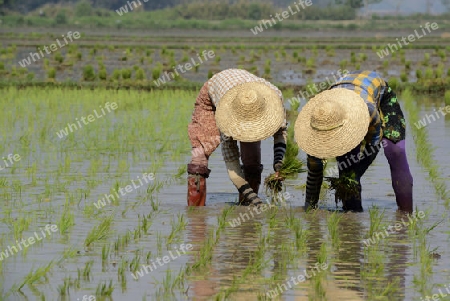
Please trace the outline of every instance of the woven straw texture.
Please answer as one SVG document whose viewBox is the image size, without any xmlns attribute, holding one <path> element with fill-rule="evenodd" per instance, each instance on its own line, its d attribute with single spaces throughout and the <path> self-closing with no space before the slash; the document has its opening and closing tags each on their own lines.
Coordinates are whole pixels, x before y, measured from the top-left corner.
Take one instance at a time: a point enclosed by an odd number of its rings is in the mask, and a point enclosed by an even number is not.
<svg viewBox="0 0 450 301">
<path fill-rule="evenodd" d="M 340 156 L 345 154 L 357 146 L 364 138 L 368 130 L 370 118 L 367 105 L 361 97 L 351 90 L 340 88 L 330 90 L 326 90 L 318 94 L 305 105 L 299 114 L 295 124 L 295 139 L 300 148 L 308 154 L 315 157 L 325 159 Z"/>
<path fill-rule="evenodd" d="M 233 137 L 234 140 L 245 142 L 254 142 L 262 140 L 274 135 L 284 123 L 285 117 L 285 111 L 281 100 L 278 94 L 266 84 L 254 82 L 239 85 L 229 90 L 218 103 L 215 116 L 217 125 L 220 131 L 227 136 Z"/>
</svg>

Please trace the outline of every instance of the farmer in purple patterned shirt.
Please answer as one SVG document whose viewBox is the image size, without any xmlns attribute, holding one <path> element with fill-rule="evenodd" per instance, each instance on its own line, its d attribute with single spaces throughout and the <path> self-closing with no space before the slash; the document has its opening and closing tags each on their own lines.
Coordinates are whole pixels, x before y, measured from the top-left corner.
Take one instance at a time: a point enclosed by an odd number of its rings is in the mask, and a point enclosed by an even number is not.
<svg viewBox="0 0 450 301">
<path fill-rule="evenodd" d="M 405 137 L 406 123 L 395 93 L 377 72 L 371 71 L 356 71 L 347 74 L 329 89 L 318 94 L 305 105 L 299 114 L 295 127 L 295 136 L 299 147 L 307 153 L 308 170 L 305 208 L 315 208 L 318 203 L 324 168 L 323 159 L 336 157 L 339 171 L 339 178 L 352 176 L 357 184 L 358 194 L 343 201 L 343 210 L 362 211 L 360 179 L 376 157 L 382 145 L 390 167 L 392 184 L 395 193 L 398 209 L 407 212 L 413 212 L 413 180 L 409 167 L 406 154 Z"/>
</svg>

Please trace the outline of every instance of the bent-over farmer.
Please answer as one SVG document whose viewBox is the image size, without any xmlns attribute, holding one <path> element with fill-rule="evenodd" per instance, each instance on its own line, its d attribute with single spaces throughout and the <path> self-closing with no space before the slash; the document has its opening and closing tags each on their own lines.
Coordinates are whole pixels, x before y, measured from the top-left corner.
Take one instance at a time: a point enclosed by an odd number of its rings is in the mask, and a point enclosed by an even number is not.
<svg viewBox="0 0 450 301">
<path fill-rule="evenodd" d="M 274 136 L 274 158 L 273 165 L 275 172 L 279 171 L 286 149 L 286 120 L 282 94 L 280 90 L 269 82 L 242 69 L 227 69 L 216 74 L 203 85 L 197 98 L 191 122 L 188 127 L 188 133 L 192 147 L 192 158 L 187 167 L 188 177 L 188 191 L 187 198 L 188 206 L 204 206 L 206 199 L 206 179 L 209 175 L 208 159 L 221 142 L 222 152 L 229 177 L 239 192 L 239 205 L 257 205 L 262 203 L 258 195 L 263 167 L 261 163 L 261 140 Z M 236 142 L 240 141 L 240 150 Z M 242 159 L 242 168 L 240 163 Z"/>
<path fill-rule="evenodd" d="M 343 200 L 343 210 L 362 211 L 360 179 L 376 157 L 382 145 L 390 167 L 392 184 L 395 193 L 398 209 L 407 212 L 412 212 L 413 208 L 412 190 L 413 180 L 409 167 L 405 150 L 405 120 L 394 92 L 378 73 L 371 71 L 357 71 L 347 74 L 327 90 L 318 94 L 307 103 L 300 112 L 295 125 L 295 137 L 299 147 L 307 153 L 307 165 L 308 169 L 305 208 L 316 208 L 318 201 L 322 182 L 324 165 L 322 159 L 336 157 L 339 170 L 339 177 L 352 175 L 356 181 L 358 193 L 347 200 Z"/>
</svg>

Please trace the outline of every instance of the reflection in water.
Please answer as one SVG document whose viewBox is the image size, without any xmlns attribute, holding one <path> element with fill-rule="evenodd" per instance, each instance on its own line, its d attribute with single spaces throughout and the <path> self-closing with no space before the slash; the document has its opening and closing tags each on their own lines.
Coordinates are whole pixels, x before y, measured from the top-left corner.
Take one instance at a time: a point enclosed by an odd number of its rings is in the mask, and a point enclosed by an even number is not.
<svg viewBox="0 0 450 301">
<path fill-rule="evenodd" d="M 201 207 L 198 208 L 192 207 L 188 208 L 186 213 L 188 224 L 186 229 L 187 235 L 187 239 L 194 247 L 194 251 L 196 255 L 192 259 L 193 262 L 197 256 L 201 248 L 208 236 L 208 231 L 209 227 L 207 223 L 208 214 L 205 211 L 209 209 Z M 215 292 L 216 285 L 213 281 L 206 279 L 202 279 L 199 276 L 200 279 L 191 282 L 193 283 L 189 285 L 189 289 L 188 293 L 191 297 L 192 294 L 195 300 L 206 300 L 207 296 L 212 296 Z M 214 274 L 212 267 L 208 274 L 210 275 Z M 194 274 L 194 277 L 198 276 Z M 196 210 L 191 209 L 195 208 Z"/>
<path fill-rule="evenodd" d="M 356 291 L 359 295 L 363 296 L 363 289 L 360 282 L 361 274 L 361 261 L 363 260 L 362 247 L 361 242 L 363 238 L 364 229 L 358 214 L 350 213 L 342 213 L 343 215 L 338 226 L 338 235 L 340 243 L 339 249 L 336 253 L 335 269 L 333 273 L 334 277 L 335 277 L 337 286 L 351 290 Z"/>
<path fill-rule="evenodd" d="M 336 246 L 332 245 L 327 226 L 327 219 L 332 213 L 322 210 L 306 213 L 299 206 L 289 209 L 281 208 L 265 214 L 258 215 L 239 226 L 233 228 L 227 224 L 220 232 L 218 242 L 213 248 L 212 261 L 203 269 L 195 270 L 189 277 L 189 298 L 193 300 L 209 300 L 218 296 L 224 297 L 224 291 L 230 293 L 226 300 L 256 300 L 260 298 L 267 298 L 267 293 L 292 279 L 316 266 L 321 252 L 321 246 L 325 243 L 329 271 L 316 276 L 283 290 L 282 300 L 322 300 L 362 300 L 386 293 L 390 300 L 403 300 L 405 293 L 405 274 L 410 248 L 409 244 L 404 243 L 407 239 L 407 228 L 403 229 L 388 237 L 369 252 L 364 244 L 367 222 L 361 222 L 369 216 L 364 213 L 336 213 L 342 215 L 338 225 L 337 239 L 340 243 Z M 210 231 L 218 230 L 217 217 L 221 215 L 218 208 L 205 208 L 186 211 L 188 221 L 187 232 L 187 241 L 194 245 L 195 252 L 189 262 L 196 262 L 199 256 L 198 252 L 207 241 Z M 304 245 L 299 248 L 292 225 L 289 225 L 289 214 L 300 222 L 307 236 L 303 241 Z M 236 207 L 226 219 L 231 219 L 246 211 L 245 208 Z M 393 216 L 390 223 L 394 225 L 405 216 L 400 213 Z M 325 297 L 318 297 L 322 290 Z"/>
</svg>

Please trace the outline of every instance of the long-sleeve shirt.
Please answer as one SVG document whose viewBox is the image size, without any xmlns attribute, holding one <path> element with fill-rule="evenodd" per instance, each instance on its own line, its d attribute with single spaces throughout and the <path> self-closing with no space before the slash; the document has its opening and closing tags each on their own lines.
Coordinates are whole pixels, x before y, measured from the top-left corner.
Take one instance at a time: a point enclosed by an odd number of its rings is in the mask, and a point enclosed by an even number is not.
<svg viewBox="0 0 450 301">
<path fill-rule="evenodd" d="M 256 76 L 244 70 L 238 69 L 228 69 L 214 75 L 208 82 L 208 93 L 215 107 L 220 100 L 226 93 L 227 91 L 240 84 L 251 82 L 260 82 L 265 84 L 276 92 L 280 97 L 279 101 L 283 104 L 283 97 L 281 91 L 274 85 L 262 78 Z M 239 161 L 239 151 L 236 140 L 231 137 L 227 137 L 221 133 L 222 151 L 223 157 L 229 171 L 230 178 L 236 187 L 239 189 L 242 185 L 247 183 L 244 179 L 243 173 L 241 171 Z M 287 137 L 286 128 L 286 120 L 278 131 L 273 135 L 274 141 L 274 164 L 282 160 L 286 150 L 286 141 Z M 230 173 L 230 167 L 234 171 Z"/>
<path fill-rule="evenodd" d="M 333 85 L 328 89 L 339 88 L 343 88 L 352 90 L 360 96 L 364 100 L 367 105 L 371 119 L 369 125 L 368 131 L 364 139 L 359 146 L 363 152 L 365 145 L 378 145 L 381 141 L 382 137 L 383 117 L 380 112 L 379 108 L 381 99 L 386 92 L 387 84 L 378 73 L 371 71 L 356 71 L 347 74 L 341 78 Z M 319 199 L 320 189 L 323 179 L 323 169 L 324 167 L 322 159 L 328 158 L 318 158 L 308 155 L 307 160 L 308 171 L 306 193 L 306 200 L 315 202 Z"/>
</svg>

